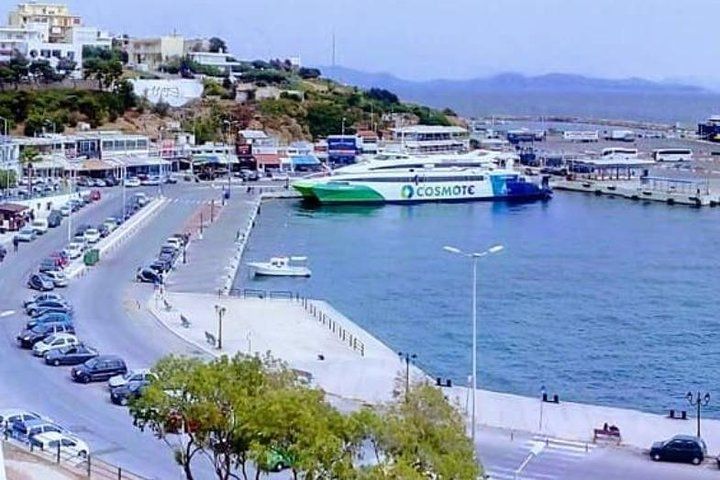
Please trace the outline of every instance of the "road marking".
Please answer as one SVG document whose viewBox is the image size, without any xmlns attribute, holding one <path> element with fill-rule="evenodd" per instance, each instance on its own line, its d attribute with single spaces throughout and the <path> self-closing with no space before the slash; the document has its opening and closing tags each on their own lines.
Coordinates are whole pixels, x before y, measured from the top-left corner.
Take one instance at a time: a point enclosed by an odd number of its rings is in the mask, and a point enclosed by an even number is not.
<svg viewBox="0 0 720 480">
<path fill-rule="evenodd" d="M 10 316 L 16 313 L 14 310 L 5 310 L 7 311 L 0 312 L 0 318 L 4 318 L 5 317 Z"/>
</svg>

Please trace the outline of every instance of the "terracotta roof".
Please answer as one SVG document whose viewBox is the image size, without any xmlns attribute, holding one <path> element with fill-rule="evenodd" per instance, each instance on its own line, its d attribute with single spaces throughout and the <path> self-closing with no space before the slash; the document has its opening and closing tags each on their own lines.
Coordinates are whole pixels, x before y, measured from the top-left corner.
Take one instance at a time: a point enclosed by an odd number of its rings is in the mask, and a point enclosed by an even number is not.
<svg viewBox="0 0 720 480">
<path fill-rule="evenodd" d="M 9 213 L 19 213 L 23 211 L 28 209 L 28 207 L 23 205 L 16 204 L 10 203 L 3 203 L 5 204 L 0 204 L 0 212 Z"/>
</svg>

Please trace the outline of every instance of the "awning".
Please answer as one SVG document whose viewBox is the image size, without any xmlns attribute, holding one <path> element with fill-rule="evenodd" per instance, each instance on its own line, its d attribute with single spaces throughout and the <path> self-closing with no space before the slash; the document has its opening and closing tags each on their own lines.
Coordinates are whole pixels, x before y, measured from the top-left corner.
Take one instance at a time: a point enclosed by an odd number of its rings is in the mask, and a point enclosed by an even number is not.
<svg viewBox="0 0 720 480">
<path fill-rule="evenodd" d="M 79 169 L 79 170 L 90 171 L 102 171 L 111 170 L 117 167 L 107 162 L 100 160 L 95 159 L 91 159 L 83 162 Z"/>
<path fill-rule="evenodd" d="M 28 209 L 28 207 L 24 205 L 9 203 L 0 204 L 0 213 L 5 214 L 17 214 L 22 212 Z"/>
<path fill-rule="evenodd" d="M 280 156 L 277 154 L 254 154 L 253 156 L 259 166 L 262 165 L 275 165 L 279 166 L 281 163 Z"/>
<path fill-rule="evenodd" d="M 291 156 L 290 159 L 292 166 L 312 166 L 321 164 L 318 158 L 312 155 L 298 155 L 296 156 Z"/>
<path fill-rule="evenodd" d="M 195 165 L 225 165 L 236 164 L 240 162 L 234 155 L 214 154 L 197 154 L 192 156 L 192 163 Z"/>
</svg>

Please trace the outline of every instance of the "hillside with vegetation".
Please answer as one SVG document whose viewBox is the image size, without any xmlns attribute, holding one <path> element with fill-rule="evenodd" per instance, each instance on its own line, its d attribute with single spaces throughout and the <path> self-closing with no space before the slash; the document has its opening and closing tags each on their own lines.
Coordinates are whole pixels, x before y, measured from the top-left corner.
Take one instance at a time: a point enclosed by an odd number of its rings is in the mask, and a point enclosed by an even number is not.
<svg viewBox="0 0 720 480">
<path fill-rule="evenodd" d="M 181 108 L 172 108 L 163 102 L 152 106 L 143 98 L 136 97 L 127 79 L 134 77 L 153 78 L 153 74 L 140 73 L 126 68 L 127 54 L 121 50 L 85 49 L 84 54 L 83 82 L 68 82 L 68 73 L 75 65 L 63 65 L 67 70 L 54 70 L 41 60 L 31 61 L 18 56 L 0 67 L 0 116 L 8 119 L 11 132 L 31 136 L 44 132 L 62 132 L 75 130 L 82 122 L 93 128 L 116 128 L 157 136 L 169 121 L 179 122 L 184 130 L 196 133 L 197 142 L 230 140 L 231 132 L 244 128 L 263 129 L 286 140 L 315 140 L 343 131 L 349 135 L 358 130 L 382 130 L 393 125 L 392 119 L 401 115 L 405 121 L 433 125 L 452 125 L 460 122 L 452 110 L 439 110 L 401 102 L 395 93 L 380 88 L 360 89 L 323 78 L 320 70 L 312 68 L 297 68 L 286 60 L 239 62 L 231 75 L 223 75 L 218 69 L 197 64 L 187 57 L 169 62 L 157 73 L 165 78 L 202 78 L 204 86 L 203 98 Z M 254 94 L 262 89 L 271 90 L 273 98 L 255 98 Z M 244 102 L 235 101 L 239 90 L 250 92 Z"/>
</svg>

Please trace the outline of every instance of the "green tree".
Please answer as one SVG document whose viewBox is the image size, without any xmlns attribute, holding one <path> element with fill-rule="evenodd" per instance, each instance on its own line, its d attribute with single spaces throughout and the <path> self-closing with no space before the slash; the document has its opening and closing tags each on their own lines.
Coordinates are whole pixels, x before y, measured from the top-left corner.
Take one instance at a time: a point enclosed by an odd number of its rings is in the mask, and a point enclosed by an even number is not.
<svg viewBox="0 0 720 480">
<path fill-rule="evenodd" d="M 38 151 L 35 147 L 31 146 L 26 146 L 20 153 L 20 162 L 22 166 L 24 171 L 26 171 L 30 181 L 28 183 L 28 192 L 31 197 L 32 195 L 32 187 L 33 167 L 33 163 L 40 159 L 40 155 Z"/>
<path fill-rule="evenodd" d="M 209 39 L 209 51 L 214 53 L 221 52 L 227 52 L 227 47 L 226 42 L 222 39 L 218 37 L 213 37 Z"/>
<path fill-rule="evenodd" d="M 465 423 L 458 410 L 448 403 L 440 389 L 424 384 L 413 384 L 406 398 L 399 399 L 378 412 L 368 423 L 370 431 L 370 437 L 376 451 L 378 464 L 370 469 L 371 478 L 406 479 L 415 479 L 440 478 L 446 480 L 474 480 L 482 474 L 482 468 L 475 458 L 473 444 L 465 432 Z"/>
<path fill-rule="evenodd" d="M 116 59 L 111 59 L 107 60 L 97 57 L 93 57 L 84 62 L 84 78 L 91 78 L 97 80 L 99 89 L 106 88 L 112 91 L 122 76 L 122 63 Z"/>
<path fill-rule="evenodd" d="M 55 81 L 59 79 L 59 77 L 56 73 L 55 69 L 50 65 L 49 61 L 42 59 L 38 59 L 40 60 L 35 60 L 29 65 L 28 70 L 30 74 L 32 74 L 36 81 L 38 80 L 44 83 L 50 83 Z"/>
<path fill-rule="evenodd" d="M 14 187 L 16 184 L 16 170 L 0 170 L 0 189 L 5 189 Z"/>
<path fill-rule="evenodd" d="M 18 54 L 11 58 L 7 65 L 10 70 L 12 74 L 11 78 L 16 87 L 21 81 L 27 77 L 29 70 L 28 71 L 29 64 L 28 60 L 22 55 Z"/>
<path fill-rule="evenodd" d="M 314 139 L 334 134 L 340 133 L 343 119 L 344 113 L 340 106 L 334 103 L 324 101 L 322 102 L 316 102 L 310 105 L 307 110 L 307 121 L 309 130 Z"/>
</svg>

